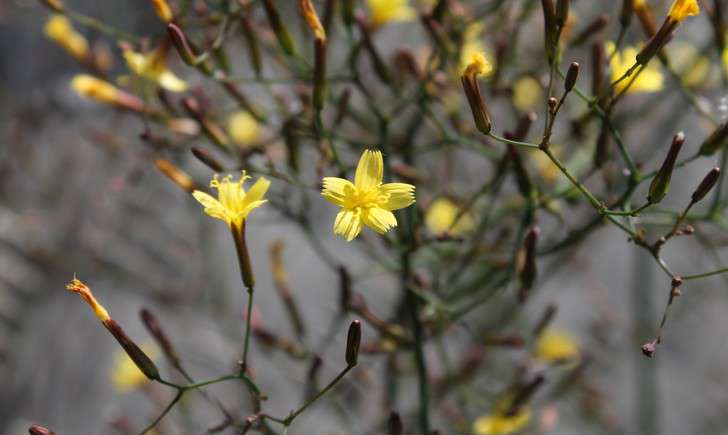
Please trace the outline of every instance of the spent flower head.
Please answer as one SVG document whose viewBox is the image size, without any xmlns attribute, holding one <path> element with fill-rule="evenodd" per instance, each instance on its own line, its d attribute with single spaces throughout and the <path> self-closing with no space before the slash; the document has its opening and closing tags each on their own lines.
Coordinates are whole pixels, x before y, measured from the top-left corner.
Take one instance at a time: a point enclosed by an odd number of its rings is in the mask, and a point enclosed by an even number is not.
<svg viewBox="0 0 728 435">
<path fill-rule="evenodd" d="M 243 185 L 246 180 L 252 178 L 243 171 L 239 180 L 234 181 L 232 175 L 227 175 L 219 181 L 217 173 L 210 183 L 211 187 L 218 190 L 218 199 L 200 190 L 193 191 L 194 198 L 204 206 L 204 212 L 210 216 L 224 221 L 231 227 L 240 227 L 252 210 L 268 201 L 263 199 L 270 185 L 270 181 L 263 177 L 259 178 L 246 193 Z"/>
<path fill-rule="evenodd" d="M 397 226 L 397 221 L 392 211 L 411 206 L 415 201 L 414 191 L 416 186 L 404 183 L 383 183 L 383 160 L 381 152 L 377 150 L 365 150 L 360 159 L 356 169 L 354 183 L 338 177 L 323 177 L 323 185 L 322 194 L 327 200 L 342 208 L 335 220 L 333 230 L 334 234 L 343 236 L 348 242 L 359 236 L 363 225 L 367 225 L 376 232 L 381 234 Z"/>
</svg>

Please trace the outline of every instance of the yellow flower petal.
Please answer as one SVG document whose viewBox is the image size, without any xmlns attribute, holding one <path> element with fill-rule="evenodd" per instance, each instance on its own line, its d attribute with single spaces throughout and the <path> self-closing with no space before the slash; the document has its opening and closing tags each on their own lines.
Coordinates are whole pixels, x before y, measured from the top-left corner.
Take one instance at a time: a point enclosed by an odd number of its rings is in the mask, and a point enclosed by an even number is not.
<svg viewBox="0 0 728 435">
<path fill-rule="evenodd" d="M 210 183 L 211 187 L 218 190 L 218 198 L 216 199 L 207 193 L 197 190 L 193 192 L 194 198 L 205 207 L 203 211 L 212 217 L 225 221 L 229 226 L 240 225 L 245 221 L 252 210 L 268 201 L 263 198 L 271 183 L 261 176 L 252 187 L 249 192 L 245 192 L 243 185 L 246 180 L 251 178 L 243 173 L 239 180 L 234 181 L 231 175 L 227 175 L 220 180 L 216 174 Z"/>
<path fill-rule="evenodd" d="M 689 16 L 695 16 L 700 13 L 700 9 L 697 0 L 675 0 L 672 5 L 670 9 L 668 14 L 668 18 L 680 22 Z"/>
<path fill-rule="evenodd" d="M 362 226 L 362 221 L 358 210 L 351 210 L 343 209 L 337 215 L 334 224 L 334 234 L 340 235 L 345 237 L 346 241 L 350 241 L 357 237 L 361 230 Z"/>
<path fill-rule="evenodd" d="M 401 21 L 409 21 L 416 18 L 416 11 L 408 5 L 408 0 L 367 0 L 367 5 L 370 12 L 370 22 L 373 28 L 377 28 L 390 22 Z"/>
<path fill-rule="evenodd" d="M 174 92 L 184 92 L 189 88 L 186 82 L 178 77 L 173 73 L 169 70 L 164 70 L 159 76 L 157 80 L 160 86 L 169 91 Z"/>
<path fill-rule="evenodd" d="M 336 205 L 340 206 L 344 205 L 345 198 L 353 192 L 355 188 L 353 184 L 348 180 L 336 177 L 323 177 L 323 184 L 322 195 L 328 200 Z"/>
<path fill-rule="evenodd" d="M 230 218 L 224 206 L 216 199 L 207 193 L 195 189 L 192 194 L 197 201 L 205 207 L 203 211 L 210 216 L 225 221 L 229 224 L 230 222 Z"/>
<path fill-rule="evenodd" d="M 434 234 L 439 234 L 447 232 L 454 235 L 460 235 L 474 229 L 475 223 L 472 214 L 467 212 L 462 214 L 458 219 L 461 212 L 459 207 L 446 198 L 437 198 L 428 208 L 425 217 L 425 222 L 430 232 Z"/>
<path fill-rule="evenodd" d="M 245 195 L 243 200 L 248 204 L 261 201 L 267 192 L 270 186 L 270 181 L 263 177 L 260 177 L 251 187 Z"/>
<path fill-rule="evenodd" d="M 638 51 L 633 47 L 625 47 L 623 50 L 612 55 L 616 48 L 614 42 L 608 41 L 605 44 L 607 56 L 611 56 L 610 66 L 612 81 L 615 81 L 623 76 L 626 71 L 634 65 L 636 56 Z M 659 68 L 656 63 L 650 62 L 642 71 L 633 82 L 629 88 L 628 93 L 647 92 L 656 92 L 663 89 L 663 76 Z M 622 80 L 616 87 L 616 91 L 621 92 L 633 79 L 633 77 Z"/>
<path fill-rule="evenodd" d="M 415 186 L 405 183 L 387 183 L 380 186 L 380 191 L 388 197 L 386 201 L 380 206 L 383 208 L 391 211 L 396 210 L 410 206 L 415 202 L 415 195 L 414 197 Z"/>
<path fill-rule="evenodd" d="M 543 90 L 541 84 L 534 78 L 530 76 L 524 76 L 516 81 L 513 86 L 512 102 L 516 108 L 524 112 L 531 110 L 543 101 Z"/>
<path fill-rule="evenodd" d="M 361 191 L 368 191 L 377 187 L 381 184 L 383 177 L 383 160 L 381 152 L 377 150 L 365 150 L 360 159 L 356 169 L 354 185 Z"/>
<path fill-rule="evenodd" d="M 237 111 L 230 115 L 228 119 L 228 131 L 232 139 L 237 143 L 246 145 L 256 141 L 260 135 L 261 127 L 254 117 L 245 111 Z"/>
<path fill-rule="evenodd" d="M 89 45 L 85 37 L 74 29 L 69 19 L 63 15 L 59 14 L 54 14 L 46 23 L 44 29 L 45 35 L 60 46 L 75 58 L 81 60 L 85 60 L 89 55 Z"/>
<path fill-rule="evenodd" d="M 566 333 L 561 331 L 551 329 L 547 329 L 541 333 L 536 343 L 534 351 L 536 358 L 546 362 L 562 362 L 570 360 L 579 356 L 579 349 L 574 339 Z"/>
<path fill-rule="evenodd" d="M 473 425 L 473 432 L 477 435 L 508 435 L 517 431 L 525 427 L 529 422 L 531 418 L 531 411 L 527 408 L 523 408 L 515 414 L 511 416 L 504 415 L 500 413 L 494 413 L 478 418 Z"/>
<path fill-rule="evenodd" d="M 364 209 L 362 213 L 362 222 L 377 232 L 383 234 L 390 229 L 397 226 L 397 222 L 394 214 L 390 211 L 380 208 L 373 207 L 373 208 Z"/>
</svg>

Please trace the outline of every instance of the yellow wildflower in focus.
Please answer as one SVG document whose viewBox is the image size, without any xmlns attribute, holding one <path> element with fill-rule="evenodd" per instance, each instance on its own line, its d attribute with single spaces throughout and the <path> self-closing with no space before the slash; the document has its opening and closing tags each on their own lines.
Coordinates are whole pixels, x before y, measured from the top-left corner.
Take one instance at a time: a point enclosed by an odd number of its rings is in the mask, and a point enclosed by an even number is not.
<svg viewBox="0 0 728 435">
<path fill-rule="evenodd" d="M 472 214 L 468 212 L 463 213 L 456 222 L 455 220 L 461 212 L 460 208 L 449 200 L 445 198 L 438 198 L 429 205 L 425 217 L 425 222 L 430 232 L 434 234 L 441 234 L 446 232 L 455 235 L 461 235 L 473 229 L 475 224 Z"/>
<path fill-rule="evenodd" d="M 534 353 L 535 357 L 543 361 L 553 363 L 568 361 L 578 358 L 579 354 L 579 348 L 574 339 L 566 333 L 561 331 L 548 329 L 540 334 L 535 345 Z"/>
<path fill-rule="evenodd" d="M 674 1 L 668 13 L 668 18 L 675 21 L 680 22 L 689 16 L 695 16 L 700 13 L 700 9 L 697 0 L 674 0 Z"/>
<path fill-rule="evenodd" d="M 158 17 L 165 23 L 170 23 L 173 19 L 173 14 L 171 9 L 167 1 L 168 0 L 152 0 L 152 4 Z"/>
<path fill-rule="evenodd" d="M 629 88 L 628 93 L 647 92 L 656 92 L 662 90 L 663 86 L 663 76 L 658 66 L 654 63 L 649 63 L 637 77 Z M 634 65 L 638 50 L 632 46 L 627 46 L 620 52 L 615 53 L 611 58 L 610 66 L 612 81 L 616 81 L 624 75 L 628 69 Z M 616 86 L 616 91 L 621 92 L 633 79 L 634 76 L 620 81 Z M 616 49 L 615 45 L 611 40 L 605 43 L 607 56 L 611 56 Z"/>
<path fill-rule="evenodd" d="M 252 178 L 243 171 L 242 175 L 238 181 L 233 181 L 232 175 L 228 175 L 219 180 L 217 173 L 210 183 L 211 187 L 218 190 L 218 199 L 200 190 L 193 191 L 194 198 L 204 206 L 204 212 L 210 216 L 224 221 L 231 227 L 240 227 L 252 210 L 268 201 L 263 198 L 271 183 L 264 177 L 259 178 L 247 192 L 244 189 L 243 185 L 246 180 Z"/>
<path fill-rule="evenodd" d="M 228 119 L 228 132 L 234 142 L 241 144 L 249 144 L 256 141 L 260 135 L 261 131 L 261 127 L 257 120 L 249 113 L 245 111 L 238 111 L 231 114 Z"/>
<path fill-rule="evenodd" d="M 417 15 L 415 9 L 409 6 L 409 0 L 367 0 L 368 8 L 370 12 L 370 24 L 374 29 L 378 28 L 387 23 L 399 21 L 409 21 L 414 19 Z"/>
<path fill-rule="evenodd" d="M 508 415 L 504 412 L 496 412 L 477 418 L 473 424 L 473 433 L 476 435 L 508 435 L 518 431 L 525 427 L 530 422 L 531 416 L 530 409 L 523 407 L 512 415 Z"/>
<path fill-rule="evenodd" d="M 118 98 L 121 91 L 111 84 L 88 74 L 80 74 L 73 77 L 71 83 L 71 87 L 80 95 L 100 102 L 113 104 L 118 102 Z"/>
<path fill-rule="evenodd" d="M 127 64 L 130 70 L 140 76 L 156 82 L 163 88 L 172 92 L 182 92 L 186 91 L 188 87 L 186 82 L 177 77 L 176 75 L 166 68 L 164 59 L 165 51 L 161 50 L 155 52 L 144 54 L 127 49 L 123 54 Z"/>
<path fill-rule="evenodd" d="M 88 42 L 85 37 L 76 31 L 73 27 L 71 22 L 63 15 L 55 14 L 47 21 L 44 28 L 44 32 L 46 36 L 67 51 L 70 55 L 79 60 L 83 60 L 88 59 L 90 54 Z"/>
<path fill-rule="evenodd" d="M 392 211 L 407 207 L 415 202 L 414 190 L 415 186 L 404 183 L 390 183 L 382 184 L 383 178 L 383 160 L 381 152 L 377 150 L 365 150 L 360 159 L 356 169 L 354 183 L 338 177 L 323 177 L 323 184 L 322 195 L 328 200 L 341 208 L 335 219 L 333 230 L 334 234 L 343 236 L 349 242 L 359 235 L 363 225 L 367 225 L 376 232 L 381 234 L 397 226 L 397 221 Z"/>
<path fill-rule="evenodd" d="M 534 78 L 530 76 L 525 76 L 518 79 L 513 85 L 512 101 L 515 107 L 521 111 L 528 112 L 543 102 L 543 90 L 541 84 Z"/>
<path fill-rule="evenodd" d="M 138 367 L 125 351 L 121 350 L 115 353 L 115 355 L 110 375 L 113 384 L 116 389 L 121 392 L 126 392 L 141 386 L 145 384 L 149 379 Z M 149 343 L 144 343 L 141 347 L 142 351 L 153 360 L 156 360 L 158 356 L 156 349 Z"/>
</svg>

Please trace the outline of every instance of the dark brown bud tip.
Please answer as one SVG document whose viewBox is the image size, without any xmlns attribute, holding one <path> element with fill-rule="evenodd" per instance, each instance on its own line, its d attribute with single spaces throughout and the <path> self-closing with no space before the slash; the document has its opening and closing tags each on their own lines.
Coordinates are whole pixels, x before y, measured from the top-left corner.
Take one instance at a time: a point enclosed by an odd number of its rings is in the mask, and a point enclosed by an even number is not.
<svg viewBox="0 0 728 435">
<path fill-rule="evenodd" d="M 712 168 L 701 182 L 692 195 L 691 199 L 693 203 L 697 203 L 705 197 L 715 185 L 719 179 L 720 175 L 720 168 L 716 167 Z"/>
<path fill-rule="evenodd" d="M 575 62 L 572 62 L 568 70 L 565 80 L 564 86 L 566 92 L 570 92 L 575 85 L 578 77 L 579 71 L 579 63 Z"/>
<path fill-rule="evenodd" d="M 388 435 L 402 435 L 404 432 L 403 428 L 403 424 L 399 413 L 392 411 L 388 419 Z"/>
<path fill-rule="evenodd" d="M 54 432 L 47 428 L 39 425 L 32 425 L 28 430 L 29 434 L 32 435 L 52 435 L 55 433 Z"/>
<path fill-rule="evenodd" d="M 656 345 L 655 342 L 649 342 L 647 343 L 646 343 L 641 346 L 641 350 L 644 355 L 650 358 L 652 358 L 654 355 L 656 349 Z"/>
<path fill-rule="evenodd" d="M 351 324 L 348 331 L 345 360 L 350 367 L 356 366 L 358 362 L 358 355 L 362 337 L 361 324 L 360 320 L 354 320 Z"/>
</svg>

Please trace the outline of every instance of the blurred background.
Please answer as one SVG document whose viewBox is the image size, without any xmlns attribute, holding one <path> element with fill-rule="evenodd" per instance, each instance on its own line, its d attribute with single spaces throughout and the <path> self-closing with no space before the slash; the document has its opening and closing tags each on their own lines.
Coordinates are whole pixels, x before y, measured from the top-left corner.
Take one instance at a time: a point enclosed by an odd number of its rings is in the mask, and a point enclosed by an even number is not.
<svg viewBox="0 0 728 435">
<path fill-rule="evenodd" d="M 79 98 L 69 87 L 70 78 L 83 69 L 42 34 L 49 12 L 34 0 L 3 0 L 0 4 L 0 403 L 0 434 L 19 435 L 32 423 L 46 424 L 60 434 L 135 433 L 155 416 L 168 400 L 168 391 L 157 384 L 128 388 L 117 377 L 123 356 L 117 345 L 78 297 L 63 289 L 75 274 L 88 284 L 128 334 L 160 358 L 137 315 L 143 306 L 155 312 L 197 380 L 233 371 L 242 348 L 244 299 L 234 248 L 224 225 L 202 214 L 198 204 L 153 167 L 153 150 L 138 137 L 144 130 L 143 120 Z M 556 413 L 558 434 L 728 434 L 728 358 L 727 283 L 722 275 L 688 283 L 671 311 L 666 340 L 653 360 L 643 357 L 639 347 L 654 335 L 670 286 L 653 260 L 612 226 L 604 226 L 575 248 L 540 260 L 540 269 L 550 271 L 514 324 L 538 317 L 548 303 L 558 306 L 557 327 L 572 335 L 590 362 L 586 369 L 587 392 L 542 405 L 537 418 Z M 281 301 L 274 290 L 269 250 L 275 240 L 283 241 L 283 264 L 306 323 L 306 344 L 323 357 L 322 382 L 334 376 L 342 368 L 347 324 L 338 315 L 339 276 L 321 251 L 346 264 L 357 278 L 356 289 L 365 295 L 371 310 L 386 318 L 394 317 L 395 281 L 384 273 L 372 273 L 368 258 L 329 232 L 336 211 L 328 205 L 311 208 L 313 239 L 271 206 L 251 214 L 249 240 L 258 282 L 255 311 L 264 327 L 281 336 L 293 336 Z M 385 361 L 375 356 L 362 358 L 361 366 L 343 385 L 338 395 L 303 415 L 289 433 L 379 433 L 369 416 L 381 414 Z M 656 168 L 664 154 L 653 151 L 682 129 L 694 151 L 706 133 L 706 126 L 677 91 L 668 89 L 658 96 L 632 96 L 623 106 L 658 105 L 646 118 L 621 120 L 623 134 L 645 168 Z M 252 368 L 270 398 L 264 406 L 273 415 L 283 415 L 300 404 L 310 362 L 291 358 L 254 340 Z M 726 234 L 708 223 L 696 225 L 701 237 L 709 238 L 711 249 L 692 238 L 676 238 L 663 253 L 673 269 L 689 274 L 724 266 Z M 73 8 L 137 35 L 159 34 L 159 23 L 146 0 L 116 2 L 67 1 Z M 222 420 L 218 410 L 207 401 L 192 397 L 168 418 L 159 433 L 201 433 Z M 483 160 L 462 151 L 449 155 L 447 165 L 435 154 L 425 165 L 435 174 L 454 178 L 463 185 L 489 171 Z M 705 157 L 677 173 L 666 207 L 680 208 L 707 170 L 720 162 Z M 721 62 L 712 52 L 709 58 L 712 74 L 695 88 L 701 104 L 720 120 L 725 88 L 720 85 Z M 423 31 L 403 22 L 383 30 L 376 38 L 385 53 L 406 45 L 415 50 Z M 700 47 L 711 43 L 706 16 L 680 28 L 679 40 Z M 238 385 L 223 384 L 208 390 L 242 415 L 250 408 Z M 493 349 L 480 370 L 495 373 L 514 364 L 522 350 Z M 582 23 L 602 12 L 617 13 L 613 3 L 581 1 L 572 4 Z M 523 28 L 525 45 L 542 43 L 542 19 L 538 8 Z M 210 170 L 189 156 L 175 161 L 203 184 L 210 178 Z M 466 328 L 453 332 L 451 350 L 460 352 L 469 335 Z M 471 322 L 489 322 L 495 314 L 484 308 L 471 313 Z M 96 32 L 83 30 L 91 42 L 115 46 Z M 496 126 L 511 115 L 491 105 Z M 415 387 L 400 400 L 402 409 L 415 403 Z M 588 64 L 587 49 L 566 58 Z M 651 2 L 660 18 L 670 2 Z M 319 202 L 315 189 L 295 193 Z M 203 79 L 189 74 L 192 85 L 201 85 Z M 185 69 L 177 62 L 173 67 L 185 78 Z M 125 72 L 117 57 L 114 73 Z M 376 335 L 364 327 L 365 342 Z"/>
</svg>

